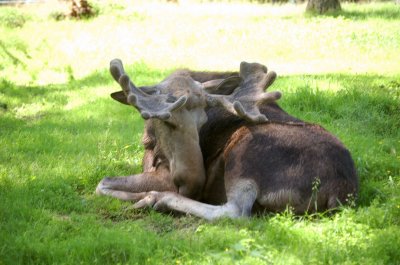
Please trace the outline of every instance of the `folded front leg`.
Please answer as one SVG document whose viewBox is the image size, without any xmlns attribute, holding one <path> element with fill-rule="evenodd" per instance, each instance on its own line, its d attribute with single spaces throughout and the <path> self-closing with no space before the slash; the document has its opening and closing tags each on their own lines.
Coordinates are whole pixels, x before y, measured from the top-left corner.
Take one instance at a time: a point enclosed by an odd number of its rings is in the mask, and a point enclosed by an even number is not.
<svg viewBox="0 0 400 265">
<path fill-rule="evenodd" d="M 122 177 L 112 177 L 114 178 L 107 177 L 101 180 L 96 189 L 96 193 L 100 195 L 105 195 L 127 201 L 132 201 L 136 202 L 142 199 L 146 196 L 148 191 L 169 191 L 176 192 L 177 189 L 172 180 L 169 178 L 154 172 L 146 172 L 139 174 L 130 176 Z"/>
</svg>

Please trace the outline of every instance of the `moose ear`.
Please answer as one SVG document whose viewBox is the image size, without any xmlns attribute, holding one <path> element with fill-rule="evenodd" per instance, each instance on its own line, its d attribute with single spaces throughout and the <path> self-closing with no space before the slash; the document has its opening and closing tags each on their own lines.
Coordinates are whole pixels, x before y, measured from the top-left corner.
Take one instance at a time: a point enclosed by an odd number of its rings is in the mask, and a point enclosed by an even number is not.
<svg viewBox="0 0 400 265">
<path fill-rule="evenodd" d="M 113 99 L 121 103 L 126 105 L 130 105 L 127 100 L 127 97 L 123 91 L 117 91 L 119 92 L 115 92 L 109 95 L 113 98 Z"/>
<path fill-rule="evenodd" d="M 238 76 L 232 76 L 225 79 L 218 79 L 212 80 L 202 83 L 205 91 L 209 94 L 228 95 L 232 94 L 232 93 L 240 84 L 242 80 L 242 78 Z"/>
</svg>

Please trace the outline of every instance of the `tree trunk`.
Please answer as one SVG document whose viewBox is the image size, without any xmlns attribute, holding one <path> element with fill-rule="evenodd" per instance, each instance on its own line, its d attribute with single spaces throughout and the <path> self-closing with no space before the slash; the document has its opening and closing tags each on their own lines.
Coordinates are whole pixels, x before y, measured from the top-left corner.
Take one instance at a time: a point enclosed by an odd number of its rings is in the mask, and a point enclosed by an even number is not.
<svg viewBox="0 0 400 265">
<path fill-rule="evenodd" d="M 337 11 L 341 10 L 341 6 L 339 0 L 308 0 L 308 3 L 306 9 L 307 12 L 311 12 L 321 14 L 325 13 L 328 11 Z"/>
<path fill-rule="evenodd" d="M 72 5 L 70 15 L 72 17 L 80 19 L 80 18 L 85 17 L 87 18 L 93 16 L 92 6 L 91 6 L 87 0 L 72 0 Z"/>
</svg>

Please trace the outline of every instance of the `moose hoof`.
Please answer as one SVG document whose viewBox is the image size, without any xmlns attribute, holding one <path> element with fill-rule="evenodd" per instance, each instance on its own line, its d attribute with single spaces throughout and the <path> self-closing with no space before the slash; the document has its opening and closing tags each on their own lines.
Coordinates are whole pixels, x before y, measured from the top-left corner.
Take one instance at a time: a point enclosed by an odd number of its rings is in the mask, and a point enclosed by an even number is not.
<svg viewBox="0 0 400 265">
<path fill-rule="evenodd" d="M 107 178 L 103 178 L 99 183 L 96 188 L 95 193 L 98 195 L 106 195 L 107 193 L 107 189 L 108 191 L 109 187 L 105 182 L 111 178 L 105 177 Z"/>
<path fill-rule="evenodd" d="M 142 199 L 136 203 L 135 203 L 133 207 L 136 209 L 148 208 L 152 208 L 155 204 L 157 202 L 159 193 L 154 191 L 148 192 L 148 195 L 147 195 Z"/>
</svg>

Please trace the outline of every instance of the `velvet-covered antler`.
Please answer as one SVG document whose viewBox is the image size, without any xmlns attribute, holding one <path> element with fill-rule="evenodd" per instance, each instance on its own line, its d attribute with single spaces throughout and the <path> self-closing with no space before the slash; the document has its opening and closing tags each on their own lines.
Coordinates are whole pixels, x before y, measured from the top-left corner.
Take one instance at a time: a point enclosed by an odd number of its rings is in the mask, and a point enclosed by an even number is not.
<svg viewBox="0 0 400 265">
<path fill-rule="evenodd" d="M 187 96 L 182 96 L 176 100 L 171 98 L 167 95 L 163 94 L 154 94 L 150 95 L 138 88 L 131 82 L 129 77 L 125 72 L 122 63 L 122 61 L 118 59 L 115 59 L 110 62 L 110 70 L 111 74 L 115 80 L 119 83 L 125 94 L 129 103 L 138 109 L 144 119 L 157 118 L 163 120 L 168 120 L 171 116 L 171 112 L 180 108 L 187 102 Z"/>
<path fill-rule="evenodd" d="M 221 95 L 207 95 L 207 101 L 210 106 L 216 106 L 218 105 L 223 107 L 232 113 L 249 121 L 255 123 L 261 123 L 268 120 L 266 116 L 260 113 L 258 106 L 265 103 L 276 101 L 281 97 L 281 93 L 277 91 L 273 92 L 264 92 L 274 81 L 276 78 L 276 73 L 272 71 L 268 72 L 266 67 L 257 63 L 250 63 L 242 62 L 240 66 L 240 71 L 239 75 L 242 80 L 241 84 L 234 90 L 232 94 L 227 96 Z M 225 81 L 230 81 L 229 78 Z M 219 86 L 223 85 L 224 81 Z"/>
</svg>

